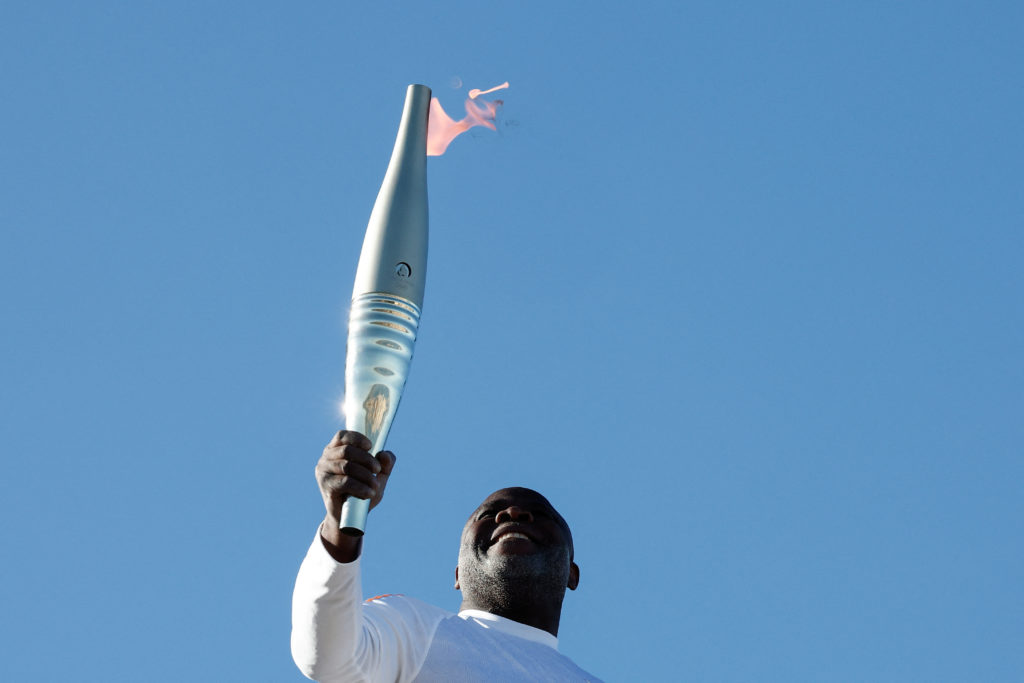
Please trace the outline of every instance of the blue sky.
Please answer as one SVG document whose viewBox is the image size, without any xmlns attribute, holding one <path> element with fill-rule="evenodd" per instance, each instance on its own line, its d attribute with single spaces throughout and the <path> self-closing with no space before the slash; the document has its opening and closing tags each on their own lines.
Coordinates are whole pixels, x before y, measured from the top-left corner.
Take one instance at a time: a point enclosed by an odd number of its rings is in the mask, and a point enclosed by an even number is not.
<svg viewBox="0 0 1024 683">
<path fill-rule="evenodd" d="M 11 3 L 0 8 L 0 208 L 1 403 L 5 474 L 1 479 L 3 680 L 301 681 L 287 651 L 292 578 L 323 514 L 312 467 L 335 429 L 343 381 L 345 318 L 361 238 L 390 154 L 407 83 L 426 83 L 454 115 L 468 90 L 510 82 L 496 132 L 474 128 L 428 165 L 432 236 L 427 291 L 412 373 L 388 444 L 400 457 L 384 504 L 370 516 L 364 592 L 403 592 L 455 610 L 453 573 L 463 518 L 493 489 L 519 483 L 544 491 L 573 524 L 582 585 L 566 599 L 560 648 L 606 681 L 1015 681 L 1024 667 L 1023 521 L 1024 365 L 1022 8 L 1016 3 L 642 3 L 608 9 L 582 3 L 363 3 Z"/>
</svg>

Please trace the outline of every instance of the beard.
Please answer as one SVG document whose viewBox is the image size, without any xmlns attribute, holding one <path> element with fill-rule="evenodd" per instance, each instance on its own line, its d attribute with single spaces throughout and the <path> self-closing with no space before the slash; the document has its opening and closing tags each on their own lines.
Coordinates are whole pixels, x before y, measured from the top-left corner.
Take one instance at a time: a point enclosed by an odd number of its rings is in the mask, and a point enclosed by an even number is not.
<svg viewBox="0 0 1024 683">
<path fill-rule="evenodd" d="M 541 552 L 524 555 L 487 554 L 480 549 L 463 547 L 460 552 L 459 563 L 459 581 L 465 596 L 471 597 L 476 604 L 491 606 L 503 611 L 520 609 L 525 606 L 537 603 L 549 604 L 554 601 L 560 604 L 566 590 L 571 563 L 571 558 L 566 548 L 549 548 Z"/>
</svg>

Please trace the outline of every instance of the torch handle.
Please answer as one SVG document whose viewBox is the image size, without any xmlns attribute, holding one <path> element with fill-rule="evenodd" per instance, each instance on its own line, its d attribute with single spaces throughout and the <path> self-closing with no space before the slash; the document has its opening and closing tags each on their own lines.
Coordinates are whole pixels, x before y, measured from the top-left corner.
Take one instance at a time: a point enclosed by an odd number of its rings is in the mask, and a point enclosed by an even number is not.
<svg viewBox="0 0 1024 683">
<path fill-rule="evenodd" d="M 349 497 L 343 504 L 340 520 L 340 527 L 342 532 L 350 536 L 358 537 L 363 535 L 369 510 L 369 500 Z"/>
</svg>

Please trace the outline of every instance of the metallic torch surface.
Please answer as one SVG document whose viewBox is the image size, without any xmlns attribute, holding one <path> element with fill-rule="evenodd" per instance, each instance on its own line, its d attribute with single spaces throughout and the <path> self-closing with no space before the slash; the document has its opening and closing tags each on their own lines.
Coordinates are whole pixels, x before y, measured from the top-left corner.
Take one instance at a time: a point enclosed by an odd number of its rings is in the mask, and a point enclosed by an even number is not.
<svg viewBox="0 0 1024 683">
<path fill-rule="evenodd" d="M 409 85 L 401 121 L 392 156 L 368 223 L 357 269 L 349 317 L 343 410 L 346 429 L 362 432 L 372 441 L 372 454 L 382 450 L 399 403 L 413 353 L 425 285 L 428 233 L 428 212 L 426 178 L 426 139 L 431 90 L 424 85 Z M 352 535 L 362 535 L 370 502 L 350 497 L 344 504 L 341 519 L 341 529 Z"/>
</svg>

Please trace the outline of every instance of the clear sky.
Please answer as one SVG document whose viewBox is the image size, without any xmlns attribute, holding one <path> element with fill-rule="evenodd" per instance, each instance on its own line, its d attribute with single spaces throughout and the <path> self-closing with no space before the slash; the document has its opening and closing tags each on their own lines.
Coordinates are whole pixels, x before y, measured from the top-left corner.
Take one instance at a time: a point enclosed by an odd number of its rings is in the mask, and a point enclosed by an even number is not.
<svg viewBox="0 0 1024 683">
<path fill-rule="evenodd" d="M 476 128 L 428 163 L 431 239 L 426 298 L 411 376 L 388 444 L 400 457 L 384 504 L 369 517 L 364 593 L 403 592 L 453 610 L 458 535 L 466 515 L 493 489 L 517 483 L 544 491 L 573 525 L 582 584 L 565 602 L 560 649 L 606 681 L 1013 681 L 1024 671 L 1024 312 L 1024 132 L 1024 9 L 1016 2 L 701 3 L 379 3 L 5 2 L 0 6 L 0 312 L 3 328 L 0 365 L 2 681 L 301 681 L 288 652 L 292 579 L 323 514 L 312 468 L 340 421 L 346 310 L 362 235 L 393 144 L 407 84 L 425 83 L 455 115 L 468 90 L 510 82 L 496 132 Z"/>
</svg>

